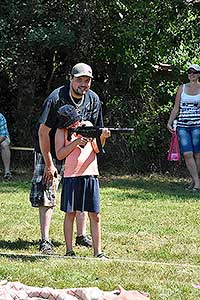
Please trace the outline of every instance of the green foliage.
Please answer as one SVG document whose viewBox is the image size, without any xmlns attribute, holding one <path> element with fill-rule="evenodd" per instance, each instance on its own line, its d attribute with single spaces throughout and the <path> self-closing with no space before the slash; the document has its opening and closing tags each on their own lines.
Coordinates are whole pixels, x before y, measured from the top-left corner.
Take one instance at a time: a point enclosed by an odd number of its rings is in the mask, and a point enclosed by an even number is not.
<svg viewBox="0 0 200 300">
<path fill-rule="evenodd" d="M 200 37 L 198 30 L 199 22 L 199 2 L 190 2 L 190 6 L 183 0 L 150 1 L 146 0 L 138 1 L 116 0 L 112 1 L 58 0 L 47 1 L 37 0 L 14 1 L 2 0 L 0 6 L 0 69 L 2 73 L 1 90 L 2 111 L 6 114 L 9 124 L 12 123 L 11 136 L 14 144 L 32 146 L 32 131 L 39 114 L 42 103 L 47 95 L 56 87 L 65 83 L 65 78 L 72 66 L 79 61 L 83 61 L 92 65 L 95 77 L 93 88 L 101 97 L 103 104 L 106 125 L 135 126 L 136 130 L 136 136 L 126 139 L 113 140 L 109 145 L 111 150 L 115 151 L 115 142 L 119 153 L 116 154 L 117 160 L 124 164 L 131 172 L 151 170 L 151 166 L 156 164 L 158 170 L 164 171 L 169 138 L 166 128 L 166 124 L 178 85 L 187 79 L 185 72 L 189 63 L 199 63 Z M 156 66 L 160 63 L 166 63 L 171 65 L 171 72 L 159 70 Z M 154 161 L 156 156 L 160 156 L 159 163 Z M 9 108 L 6 100 L 9 96 Z M 128 154 L 127 164 L 124 162 Z M 4 87 L 8 80 L 7 88 Z"/>
</svg>

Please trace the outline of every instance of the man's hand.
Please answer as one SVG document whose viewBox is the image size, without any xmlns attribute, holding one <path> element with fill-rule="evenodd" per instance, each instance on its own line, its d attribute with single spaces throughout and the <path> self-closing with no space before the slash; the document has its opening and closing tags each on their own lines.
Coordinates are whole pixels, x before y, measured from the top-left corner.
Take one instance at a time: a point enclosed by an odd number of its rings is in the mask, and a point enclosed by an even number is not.
<svg viewBox="0 0 200 300">
<path fill-rule="evenodd" d="M 44 172 L 43 175 L 44 180 L 46 183 L 49 182 L 53 181 L 53 177 L 57 177 L 58 173 L 58 172 L 54 165 L 53 165 L 49 167 L 45 166 Z"/>
</svg>

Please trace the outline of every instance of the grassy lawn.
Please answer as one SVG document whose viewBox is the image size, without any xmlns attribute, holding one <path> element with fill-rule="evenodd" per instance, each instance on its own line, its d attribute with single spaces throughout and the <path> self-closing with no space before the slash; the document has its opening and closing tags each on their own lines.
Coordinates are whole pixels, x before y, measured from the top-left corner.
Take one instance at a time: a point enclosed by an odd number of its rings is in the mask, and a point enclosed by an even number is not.
<svg viewBox="0 0 200 300">
<path fill-rule="evenodd" d="M 59 209 L 59 195 L 58 199 L 58 205 L 54 212 L 51 229 L 51 237 L 55 247 L 55 256 L 47 258 L 33 255 L 38 253 L 39 225 L 38 210 L 30 207 L 29 200 L 30 178 L 17 175 L 12 182 L 0 182 L 1 191 L 0 196 L 0 209 L 1 213 L 0 224 L 0 280 L 19 281 L 27 285 L 48 286 L 57 288 L 89 286 L 97 286 L 104 290 L 114 290 L 120 283 L 127 289 L 135 289 L 147 291 L 151 294 L 151 299 L 193 300 L 200 298 L 200 291 L 193 288 L 192 284 L 198 282 L 200 275 L 200 193 L 185 191 L 184 186 L 187 182 L 183 179 L 165 177 L 154 175 L 147 177 L 132 176 L 116 177 L 100 177 L 103 250 L 111 259 L 107 261 L 92 259 L 92 250 L 76 247 L 74 249 L 77 255 L 82 258 L 73 259 L 61 257 L 65 252 L 63 233 L 63 219 L 64 215 Z M 16 253 L 24 255 L 15 256 Z"/>
</svg>

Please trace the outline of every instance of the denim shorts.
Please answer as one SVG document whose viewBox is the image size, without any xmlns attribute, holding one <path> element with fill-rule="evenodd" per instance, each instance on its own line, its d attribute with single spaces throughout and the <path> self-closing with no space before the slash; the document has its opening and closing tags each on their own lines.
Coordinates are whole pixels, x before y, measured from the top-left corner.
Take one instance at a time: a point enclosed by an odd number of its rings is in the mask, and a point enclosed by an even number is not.
<svg viewBox="0 0 200 300">
<path fill-rule="evenodd" d="M 196 126 L 198 127 L 177 127 L 177 132 L 178 134 L 181 151 L 183 153 L 187 152 L 200 153 L 200 126 Z"/>
</svg>

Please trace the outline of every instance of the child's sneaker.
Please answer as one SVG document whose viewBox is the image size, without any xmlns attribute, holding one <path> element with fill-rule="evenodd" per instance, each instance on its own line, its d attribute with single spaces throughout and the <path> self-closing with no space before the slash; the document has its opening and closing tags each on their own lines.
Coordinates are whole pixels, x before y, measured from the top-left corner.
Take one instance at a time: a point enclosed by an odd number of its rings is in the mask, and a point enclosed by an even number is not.
<svg viewBox="0 0 200 300">
<path fill-rule="evenodd" d="M 72 257 L 76 257 L 76 255 L 74 251 L 72 250 L 69 251 L 68 250 L 64 256 Z"/>
</svg>

